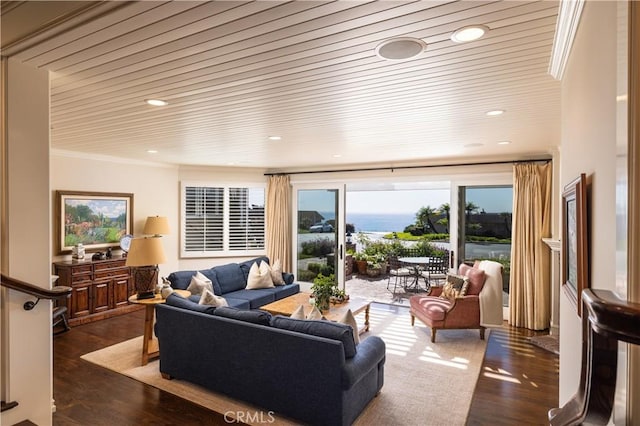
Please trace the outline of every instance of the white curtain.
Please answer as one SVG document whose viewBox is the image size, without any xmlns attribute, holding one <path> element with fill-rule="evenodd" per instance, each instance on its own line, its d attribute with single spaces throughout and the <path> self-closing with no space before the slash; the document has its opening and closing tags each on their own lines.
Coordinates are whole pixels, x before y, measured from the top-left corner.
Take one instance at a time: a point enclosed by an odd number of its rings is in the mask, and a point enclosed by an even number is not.
<svg viewBox="0 0 640 426">
<path fill-rule="evenodd" d="M 550 252 L 541 239 L 551 236 L 551 162 L 543 165 L 530 163 L 514 165 L 513 220 L 509 302 L 510 306 L 509 325 L 542 331 L 550 326 Z"/>
<path fill-rule="evenodd" d="M 291 232 L 291 188 L 289 175 L 275 175 L 269 177 L 267 191 L 267 208 L 266 212 L 267 226 L 266 240 L 267 250 L 267 255 L 272 263 L 279 258 L 282 263 L 283 271 L 292 271 Z"/>
</svg>

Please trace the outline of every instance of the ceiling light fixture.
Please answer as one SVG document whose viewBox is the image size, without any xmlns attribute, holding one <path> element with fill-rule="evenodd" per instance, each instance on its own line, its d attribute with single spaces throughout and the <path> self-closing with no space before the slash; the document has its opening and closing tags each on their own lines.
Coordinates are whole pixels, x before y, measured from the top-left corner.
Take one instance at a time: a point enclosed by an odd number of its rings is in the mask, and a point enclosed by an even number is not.
<svg viewBox="0 0 640 426">
<path fill-rule="evenodd" d="M 375 54 L 382 59 L 394 61 L 401 61 L 411 59 L 416 57 L 423 53 L 427 48 L 427 43 L 420 39 L 409 37 L 400 37 L 386 40 L 379 44 L 375 49 Z"/>
<path fill-rule="evenodd" d="M 506 141 L 500 141 L 496 143 L 499 145 L 507 145 L 511 144 L 511 141 L 505 140 Z"/>
<path fill-rule="evenodd" d="M 486 25 L 473 25 L 463 27 L 455 31 L 451 36 L 451 40 L 457 43 L 464 43 L 477 40 L 484 36 L 489 29 Z"/>
<path fill-rule="evenodd" d="M 340 154 L 333 154 L 333 157 L 336 158 L 340 158 L 343 156 Z"/>
<path fill-rule="evenodd" d="M 155 106 L 164 106 L 168 105 L 168 102 L 163 100 L 157 99 L 145 99 L 145 102 L 150 105 Z"/>
<path fill-rule="evenodd" d="M 497 116 L 501 115 L 506 111 L 504 110 L 493 110 L 486 112 L 486 115 L 489 116 Z"/>
<path fill-rule="evenodd" d="M 158 153 L 158 150 L 153 149 L 149 149 L 148 151 L 147 149 L 147 153 L 154 154 Z"/>
<path fill-rule="evenodd" d="M 269 136 L 268 139 L 274 141 L 278 141 L 282 139 L 280 136 L 275 136 L 276 135 L 272 136 Z"/>
</svg>

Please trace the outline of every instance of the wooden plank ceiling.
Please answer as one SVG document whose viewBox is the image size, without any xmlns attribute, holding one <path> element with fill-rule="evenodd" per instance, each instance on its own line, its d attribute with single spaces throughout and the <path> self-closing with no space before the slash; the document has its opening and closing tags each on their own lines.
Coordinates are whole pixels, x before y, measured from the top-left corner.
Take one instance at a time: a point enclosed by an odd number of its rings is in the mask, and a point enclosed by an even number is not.
<svg viewBox="0 0 640 426">
<path fill-rule="evenodd" d="M 20 2 L 2 1 L 2 54 L 51 71 L 51 142 L 54 149 L 180 164 L 256 167 L 275 170 L 327 167 L 336 168 L 366 164 L 391 165 L 527 158 L 550 154 L 559 141 L 559 82 L 547 75 L 558 9 L 557 1 L 351 1 L 329 2 L 306 1 L 218 2 Z M 416 37 L 428 43 L 426 53 L 409 61 L 388 61 L 375 56 L 375 46 L 392 37 Z M 450 36 L 457 28 L 480 23 L 491 29 L 483 39 L 463 44 L 451 42 Z M 155 97 L 170 102 L 166 107 L 152 107 L 143 100 Z M 485 112 L 500 109 L 506 113 L 489 118 Z"/>
</svg>

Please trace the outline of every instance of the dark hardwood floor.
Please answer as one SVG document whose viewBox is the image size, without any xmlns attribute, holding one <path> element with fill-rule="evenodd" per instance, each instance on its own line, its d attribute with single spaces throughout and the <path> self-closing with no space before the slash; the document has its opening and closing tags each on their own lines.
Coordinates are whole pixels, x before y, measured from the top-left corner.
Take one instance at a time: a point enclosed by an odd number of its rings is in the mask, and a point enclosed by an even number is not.
<svg viewBox="0 0 640 426">
<path fill-rule="evenodd" d="M 54 337 L 54 395 L 57 411 L 53 416 L 53 425 L 225 425 L 224 416 L 135 380 L 81 360 L 81 355 L 143 334 L 144 310 L 96 322 L 73 327 L 70 331 Z M 505 326 L 490 333 L 485 359 L 472 401 L 468 421 L 468 425 L 500 425 L 547 424 L 547 410 L 558 405 L 558 356 L 529 344 L 525 337 L 534 334 L 529 331 Z M 417 420 L 416 424 L 429 425 L 423 420 Z"/>
</svg>

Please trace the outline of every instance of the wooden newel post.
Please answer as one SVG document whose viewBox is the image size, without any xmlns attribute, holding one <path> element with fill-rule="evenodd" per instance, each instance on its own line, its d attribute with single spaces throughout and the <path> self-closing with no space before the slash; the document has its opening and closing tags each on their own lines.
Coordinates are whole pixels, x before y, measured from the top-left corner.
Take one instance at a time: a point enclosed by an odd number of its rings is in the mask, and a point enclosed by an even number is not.
<svg viewBox="0 0 640 426">
<path fill-rule="evenodd" d="M 611 291 L 586 289 L 582 293 L 582 300 L 584 308 L 582 312 L 582 329 L 583 333 L 582 352 L 582 366 L 580 383 L 577 392 L 563 407 L 550 409 L 548 414 L 550 424 L 554 426 L 577 425 L 584 423 L 606 425 L 611 417 L 615 394 L 617 366 L 618 341 L 640 345 L 640 304 L 628 302 L 620 299 Z"/>
</svg>

